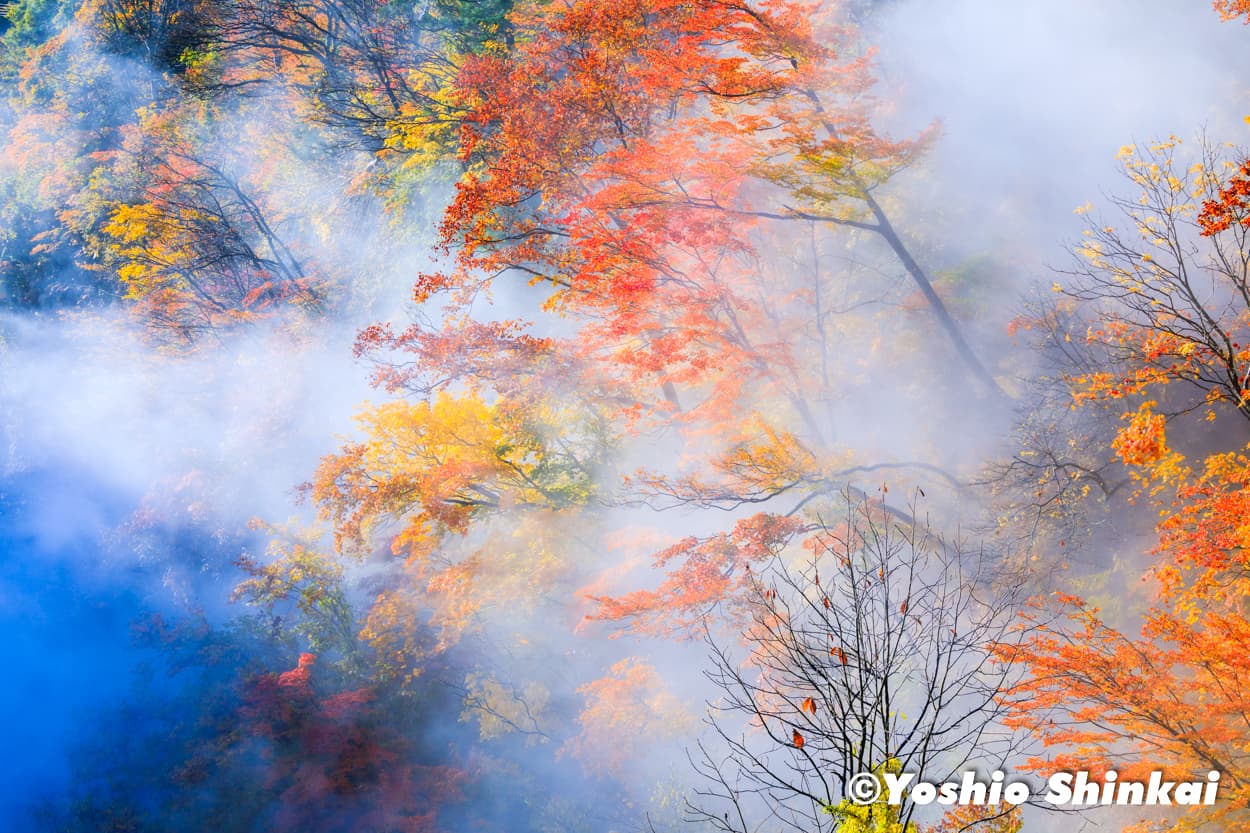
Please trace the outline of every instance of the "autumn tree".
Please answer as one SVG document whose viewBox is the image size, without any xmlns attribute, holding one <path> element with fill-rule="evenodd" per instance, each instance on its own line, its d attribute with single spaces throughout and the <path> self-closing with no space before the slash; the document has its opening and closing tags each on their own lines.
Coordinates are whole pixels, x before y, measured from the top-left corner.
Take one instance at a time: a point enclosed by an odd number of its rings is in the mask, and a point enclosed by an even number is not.
<svg viewBox="0 0 1250 833">
<path fill-rule="evenodd" d="M 1245 208 L 1242 195 L 1243 154 L 1203 140 L 1193 152 L 1174 138 L 1145 147 L 1125 147 L 1120 156 L 1128 193 L 1108 196 L 1109 214 L 1082 206 L 1087 222 L 1070 267 L 1061 271 L 1047 297 L 1037 297 L 1012 325 L 1037 348 L 1037 375 L 1028 385 L 1009 458 L 990 466 L 981 482 L 994 493 L 1005 529 L 1056 549 L 1085 540 L 1110 506 L 1123 509 L 1143 494 L 1168 499 L 1174 480 L 1184 474 L 1186 456 L 1228 447 L 1226 433 L 1244 434 L 1250 331 Z"/>
<path fill-rule="evenodd" d="M 108 168 L 108 158 L 121 144 L 121 130 L 147 98 L 132 85 L 117 83 L 119 72 L 112 57 L 98 48 L 98 36 L 81 16 L 67 20 L 54 19 L 63 25 L 35 44 L 5 40 L 5 57 L 15 63 L 15 78 L 7 90 L 13 110 L 12 122 L 5 120 L 0 188 L 5 196 L 0 234 L 0 269 L 8 302 L 29 306 L 64 306 L 105 299 L 116 293 L 116 279 L 89 252 L 107 218 L 108 208 L 93 179 Z M 30 27 L 52 26 L 52 20 L 29 21 Z"/>
<path fill-rule="evenodd" d="M 1154 770 L 1173 780 L 1202 780 L 1211 769 L 1221 773 L 1219 803 L 1180 814 L 1147 816 L 1131 829 L 1243 829 L 1246 824 L 1246 703 L 1241 695 L 1247 632 L 1244 542 L 1248 352 L 1250 315 L 1245 153 L 1204 142 L 1187 158 L 1179 140 L 1172 139 L 1143 148 L 1127 147 L 1121 155 L 1136 197 L 1110 199 L 1119 217 L 1091 221 L 1074 267 L 1056 287 L 1069 320 L 1080 322 L 1059 334 L 1089 361 L 1071 362 L 1066 378 L 1073 409 L 1113 416 L 1095 427 L 1098 463 L 1076 476 L 1089 484 L 1113 469 L 1117 488 L 1157 509 L 1159 542 L 1145 577 L 1152 601 L 1140 619 L 1118 616 L 1071 592 L 1038 601 L 1022 625 L 1035 630 L 1028 640 L 999 648 L 999 657 L 1027 669 L 1029 675 L 1009 691 L 1010 724 L 1036 734 L 1048 749 L 1028 763 L 1034 770 L 1087 769 L 1099 776 L 1114 768 L 1122 780 L 1144 780 Z"/>
<path fill-rule="evenodd" d="M 399 557 L 394 584 L 378 595 L 363 634 L 400 680 L 418 678 L 425 663 L 486 626 L 487 612 L 518 603 L 515 588 L 542 582 L 544 595 L 584 587 L 593 604 L 582 632 L 686 633 L 750 593 L 749 570 L 820 538 L 818 517 L 852 477 L 879 471 L 957 485 L 955 477 L 926 461 L 862 460 L 839 448 L 834 408 L 849 382 L 867 384 L 871 371 L 840 359 L 848 328 L 871 329 L 855 312 L 884 292 L 874 269 L 843 269 L 835 256 L 861 244 L 876 268 L 890 259 L 921 299 L 925 318 L 967 363 L 973 389 L 997 387 L 887 213 L 886 185 L 916 160 L 928 137 L 905 142 L 886 138 L 871 125 L 869 58 L 836 8 L 804 3 L 573 3 L 516 5 L 508 17 L 511 47 L 464 54 L 444 94 L 456 109 L 458 160 L 464 169 L 441 229 L 452 263 L 416 282 L 417 321 L 404 329 L 379 324 L 360 333 L 356 352 L 374 362 L 378 386 L 403 399 L 365 409 L 357 434 L 323 462 L 307 489 L 344 553 Z M 706 533 L 656 547 L 659 587 L 631 591 L 595 541 L 610 528 L 614 510 L 640 508 L 699 512 L 733 519 Z M 497 705 L 480 711 L 485 732 L 507 726 L 530 737 L 557 735 L 517 699 L 532 689 L 526 679 L 496 684 L 475 668 L 466 700 L 493 691 Z M 439 143 L 446 125 L 398 119 L 388 144 L 413 150 Z M 539 320 L 496 314 L 489 299 L 505 292 Z M 641 447 L 652 453 L 640 470 L 621 476 Z M 883 496 L 875 502 L 882 512 L 902 512 Z"/>
<path fill-rule="evenodd" d="M 1109 223 L 1091 224 L 1077 253 L 1083 259 L 1061 291 L 1098 311 L 1103 320 L 1089 335 L 1106 353 L 1113 367 L 1075 379 L 1090 399 L 1152 396 L 1161 400 L 1163 410 L 1174 414 L 1218 403 L 1246 416 L 1246 334 L 1250 304 L 1244 197 L 1240 196 L 1240 162 L 1214 146 L 1203 146 L 1190 164 L 1176 157 L 1182 145 L 1174 139 L 1141 149 L 1125 148 L 1125 175 L 1141 192 L 1137 198 L 1111 199 L 1124 223 L 1118 227 Z M 1198 394 L 1198 404 L 1188 395 L 1169 409 L 1163 387 L 1177 381 Z"/>
<path fill-rule="evenodd" d="M 8 132 L 5 187 L 13 199 L 5 209 L 11 221 L 6 259 L 12 282 L 31 303 L 70 294 L 59 287 L 40 288 L 22 275 L 32 268 L 55 273 L 58 279 L 108 297 L 128 286 L 134 299 L 165 299 L 161 325 L 188 334 L 238 311 L 254 288 L 263 293 L 303 280 L 301 264 L 291 256 L 260 198 L 239 172 L 208 148 L 218 110 L 204 104 L 181 107 L 168 103 L 178 91 L 167 50 L 184 51 L 178 40 L 199 37 L 198 9 L 109 1 L 83 3 L 51 38 L 26 52 L 20 73 L 21 116 Z"/>
<path fill-rule="evenodd" d="M 484 55 L 467 63 L 457 80 L 468 109 L 462 154 L 471 167 L 443 224 L 446 241 L 459 247 L 457 270 L 421 282 L 418 298 L 454 288 L 462 297 L 504 272 L 517 271 L 532 282 L 551 287 L 550 307 L 599 322 L 586 333 L 633 333 L 635 349 L 615 354 L 640 378 L 694 388 L 736 375 L 767 378 L 765 367 L 785 367 L 789 340 L 771 341 L 772 327 L 789 318 L 782 293 L 758 297 L 755 230 L 771 223 L 854 228 L 880 237 L 914 281 L 972 374 L 997 389 L 890 220 L 877 196 L 881 187 L 914 160 L 924 141 L 891 141 L 874 130 L 864 95 L 870 83 L 867 57 L 855 51 L 853 31 L 837 20 L 836 9 L 798 4 L 680 4 L 640 2 L 604 8 L 591 4 L 521 7 L 512 14 L 519 47 L 503 56 Z M 718 355 L 719 373 L 706 372 L 713 348 Z"/>
<path fill-rule="evenodd" d="M 1250 459 L 1242 452 L 1209 457 L 1202 472 L 1180 486 L 1176 505 L 1161 522 L 1160 565 L 1148 579 L 1159 583 L 1159 599 L 1146 613 L 1139 634 L 1107 621 L 1096 606 L 1069 594 L 1041 603 L 1025 621 L 1037 631 L 1026 641 L 1000 648 L 1000 657 L 1028 669 L 1028 677 L 1010 690 L 1011 724 L 1034 732 L 1050 750 L 1032 759 L 1029 766 L 1035 770 L 1086 769 L 1099 775 L 1114 768 L 1122 780 L 1144 780 L 1155 770 L 1174 780 L 1201 780 L 1210 770 L 1221 772 L 1219 801 L 1214 807 L 1191 808 L 1179 821 L 1163 816 L 1144 819 L 1135 829 L 1246 829 L 1248 807 L 1246 725 L 1249 714 L 1243 686 L 1250 628 L 1246 618 L 1244 522 Z"/>
<path fill-rule="evenodd" d="M 1019 451 L 992 467 L 983 481 L 997 491 L 1002 518 L 1029 535 L 1043 529 L 1048 547 L 1086 536 L 1097 514 L 1088 512 L 1094 504 L 1122 506 L 1138 492 L 1132 482 L 1158 494 L 1161 484 L 1141 484 L 1139 464 L 1181 460 L 1163 442 L 1164 425 L 1176 423 L 1172 438 L 1201 451 L 1211 449 L 1210 431 L 1179 420 L 1195 412 L 1212 424 L 1221 416 L 1246 415 L 1246 327 L 1250 320 L 1247 290 L 1246 164 L 1244 152 L 1201 138 L 1192 150 L 1175 137 L 1143 146 L 1125 146 L 1119 156 L 1128 190 L 1107 198 L 1108 215 L 1087 204 L 1076 211 L 1087 219 L 1082 241 L 1072 248 L 1072 266 L 1061 271 L 1050 299 L 1035 299 L 1011 325 L 1029 335 L 1042 360 L 1022 405 L 1016 441 Z M 1238 3 L 1216 2 L 1214 7 L 1228 20 L 1238 15 Z"/>
<path fill-rule="evenodd" d="M 286 238 L 291 226 L 281 223 L 247 181 L 246 159 L 219 156 L 199 135 L 212 123 L 211 112 L 192 111 L 147 113 L 119 156 L 119 167 L 140 183 L 137 196 L 116 206 L 103 230 L 107 255 L 116 265 L 118 277 L 156 332 L 164 333 L 169 339 L 186 343 L 291 306 L 314 312 L 323 304 L 326 279 L 313 277 Z"/>
<path fill-rule="evenodd" d="M 458 4 L 441 3 L 424 17 L 387 3 L 327 3 L 322 10 L 261 3 L 213 4 L 92 0 L 54 21 L 61 28 L 35 47 L 13 39 L 5 54 L 15 62 L 18 114 L 5 147 L 5 244 L 1 256 L 10 298 L 31 304 L 72 296 L 74 288 L 132 299 L 166 340 L 186 342 L 289 307 L 319 311 L 328 299 L 327 284 L 347 285 L 356 275 L 309 262 L 305 243 L 314 239 L 332 260 L 340 248 L 326 243 L 334 226 L 355 222 L 381 198 L 396 206 L 412 199 L 429 166 L 446 157 L 456 129 L 453 106 L 440 95 L 455 64 L 450 18 Z M 445 137 L 420 149 L 387 146 L 396 123 L 442 118 Z M 320 178 L 333 183 L 337 193 L 302 193 Z M 463 26 L 491 29 L 486 8 L 473 8 L 483 19 Z M 361 148 L 386 159 L 364 157 L 352 153 Z M 39 286 L 54 273 L 57 286 Z"/>
<path fill-rule="evenodd" d="M 386 125 L 397 117 L 403 103 L 419 98 L 422 89 L 413 87 L 414 59 L 421 55 L 415 16 L 397 5 L 361 0 L 339 0 L 295 6 L 275 2 L 243 0 L 223 5 L 217 13 L 213 35 L 215 52 L 198 67 L 200 82 L 210 88 L 243 90 L 252 85 L 288 85 L 310 102 L 306 114 L 351 133 L 377 150 L 382 146 Z"/>
<path fill-rule="evenodd" d="M 101 33 L 104 47 L 120 55 L 133 55 L 156 71 L 182 71 L 184 54 L 203 45 L 210 5 L 196 0 L 88 0 L 79 11 L 80 17 L 90 17 L 95 28 Z"/>
<path fill-rule="evenodd" d="M 333 0 L 296 6 L 264 0 L 234 0 L 215 9 L 205 49 L 187 56 L 193 86 L 213 94 L 272 95 L 277 88 L 291 92 L 291 102 L 309 122 L 325 126 L 340 150 L 362 150 L 387 163 L 388 175 L 373 171 L 374 184 L 397 206 L 412 198 L 389 175 L 413 185 L 430 165 L 451 158 L 463 113 L 451 88 L 463 56 L 504 43 L 510 37 L 506 14 L 512 3 L 498 0 L 446 0 L 410 5 L 364 0 Z M 420 129 L 424 138 L 419 144 L 395 140 L 398 132 Z"/>
<path fill-rule="evenodd" d="M 500 394 L 519 413 L 536 406 L 526 387 L 574 398 L 570 425 L 599 424 L 610 440 L 672 424 L 711 447 L 694 474 L 645 472 L 591 496 L 590 507 L 626 502 L 731 509 L 793 498 L 797 506 L 835 492 L 844 476 L 874 468 L 837 452 L 831 408 L 845 374 L 836 359 L 839 318 L 848 293 L 825 262 L 830 244 L 819 236 L 829 225 L 877 236 L 900 258 L 908 252 L 878 199 L 879 189 L 913 160 L 924 142 L 890 141 L 873 130 L 867 105 L 868 63 L 834 10 L 791 4 L 640 4 L 538 4 L 515 7 L 510 17 L 515 49 L 467 56 L 455 78 L 454 94 L 464 109 L 460 156 L 467 169 L 443 223 L 444 240 L 457 251 L 453 270 L 420 278 L 415 299 L 440 312 L 398 333 L 381 325 L 362 332 L 357 352 L 378 362 L 380 384 L 428 403 Z M 326 518 L 354 535 L 362 520 L 428 515 L 431 498 L 458 514 L 491 517 L 495 499 L 430 493 L 406 478 L 400 499 L 383 507 L 372 499 L 404 466 L 366 476 L 364 492 L 340 488 L 361 454 L 355 446 L 326 463 L 312 490 Z M 575 327 L 573 337 L 557 321 L 532 329 L 519 320 L 492 321 L 477 309 L 508 272 L 544 288 L 533 300 Z M 770 262 L 766 246 L 789 246 L 797 239 L 809 241 L 796 262 Z M 968 346 L 938 297 L 922 291 L 957 343 Z M 424 142 L 423 127 L 400 125 L 395 142 Z M 944 476 L 937 468 L 892 461 L 882 466 Z M 922 289 L 930 285 L 910 254 L 902 262 Z M 676 566 L 692 551 L 668 558 Z M 382 439 L 375 427 L 365 445 Z"/>
</svg>

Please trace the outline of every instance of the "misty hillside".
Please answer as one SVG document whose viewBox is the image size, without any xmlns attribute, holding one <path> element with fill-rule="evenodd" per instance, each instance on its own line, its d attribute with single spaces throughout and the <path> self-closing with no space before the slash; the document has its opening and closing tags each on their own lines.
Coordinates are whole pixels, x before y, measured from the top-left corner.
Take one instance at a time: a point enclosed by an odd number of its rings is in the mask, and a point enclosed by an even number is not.
<svg viewBox="0 0 1250 833">
<path fill-rule="evenodd" d="M 975 0 L 225 0 L 22 0 L 0 4 L 0 655 L 8 672 L 0 689 L 0 829 L 46 833 L 471 833 L 902 833 L 1250 829 L 1250 328 L 1250 4 L 1062 0 L 1030 6 Z M 1117 806 L 1055 808 L 1045 786 L 1081 772 Z M 1211 790 L 1192 806 L 1161 806 L 1115 790 L 1156 779 Z M 995 774 L 1024 798 L 940 799 L 938 786 Z"/>
</svg>

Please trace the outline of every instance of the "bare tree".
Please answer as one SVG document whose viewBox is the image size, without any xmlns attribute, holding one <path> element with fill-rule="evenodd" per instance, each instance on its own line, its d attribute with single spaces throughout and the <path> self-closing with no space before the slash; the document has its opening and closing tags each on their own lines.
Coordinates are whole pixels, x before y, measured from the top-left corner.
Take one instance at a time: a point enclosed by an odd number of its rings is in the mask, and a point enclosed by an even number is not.
<svg viewBox="0 0 1250 833">
<path fill-rule="evenodd" d="M 1116 497 L 1124 497 L 1130 477 L 1122 463 L 1109 449 L 1129 405 L 1121 400 L 1088 403 L 1079 409 L 1073 407 L 1073 378 L 1101 371 L 1109 360 L 1100 344 L 1088 342 L 1085 335 L 1096 323 L 1091 314 L 1071 299 L 1048 290 L 1031 295 L 1023 304 L 1017 321 L 1027 325 L 1033 356 L 1033 372 L 1022 383 L 1011 434 L 1006 441 L 1006 453 L 986 466 L 970 485 L 982 491 L 992 508 L 986 527 L 980 531 L 997 535 L 1019 549 L 1035 549 L 1043 542 L 1066 545 L 1068 551 L 1077 550 L 1107 518 L 1106 511 Z"/>
<path fill-rule="evenodd" d="M 705 782 L 689 804 L 692 817 L 726 833 L 752 833 L 759 830 L 827 831 L 836 829 L 843 816 L 849 780 L 857 774 L 894 766 L 925 781 L 942 782 L 975 765 L 991 770 L 1005 763 L 1017 739 L 999 724 L 1004 710 L 998 699 L 1012 672 L 994 660 L 990 645 L 1015 639 L 1013 622 L 1021 581 L 985 549 L 967 549 L 942 538 L 925 522 L 882 513 L 878 503 L 846 496 L 844 521 L 837 525 L 820 524 L 811 557 L 800 566 L 779 558 L 752 579 L 748 603 L 750 614 L 742 646 L 730 649 L 712 638 L 714 663 L 708 677 L 723 696 L 709 705 L 710 734 L 691 758 Z M 904 830 L 918 809 L 905 799 L 896 820 Z"/>
</svg>

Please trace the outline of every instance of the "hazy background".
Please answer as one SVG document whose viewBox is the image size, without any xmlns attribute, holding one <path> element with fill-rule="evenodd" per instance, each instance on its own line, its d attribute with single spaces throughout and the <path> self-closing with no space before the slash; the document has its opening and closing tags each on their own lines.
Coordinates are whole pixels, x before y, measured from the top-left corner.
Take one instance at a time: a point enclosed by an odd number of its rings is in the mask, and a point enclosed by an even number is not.
<svg viewBox="0 0 1250 833">
<path fill-rule="evenodd" d="M 0 319 L 0 666 L 10 670 L 0 692 L 0 819 L 16 819 L 19 807 L 42 795 L 55 796 L 69 781 L 67 753 L 79 739 L 117 729 L 97 724 L 96 709 L 128 691 L 130 669 L 144 656 L 131 645 L 130 622 L 139 612 L 199 605 L 220 616 L 226 591 L 237 580 L 228 563 L 251 539 L 245 525 L 252 516 L 278 521 L 309 511 L 295 505 L 292 491 L 351 428 L 351 416 L 368 397 L 367 369 L 352 360 L 350 346 L 355 329 L 375 320 L 402 315 L 407 288 L 423 264 L 419 251 L 430 229 L 406 229 L 410 250 L 378 273 L 377 296 L 310 340 L 262 330 L 200 357 L 174 359 L 147 346 L 122 318 L 43 315 Z M 1222 23 L 1206 3 L 1053 0 L 1038 5 L 977 0 L 917 0 L 883 3 L 866 19 L 865 39 L 878 45 L 884 116 L 904 134 L 940 119 L 943 133 L 929 157 L 892 192 L 904 228 L 940 267 L 952 268 L 970 258 L 989 257 L 995 266 L 993 291 L 1005 312 L 1028 284 L 1051 281 L 1047 266 L 1065 261 L 1064 244 L 1079 232 L 1073 208 L 1121 186 L 1113 157 L 1120 146 L 1175 134 L 1188 141 L 1204 126 L 1214 139 L 1242 142 L 1250 52 L 1244 26 Z M 907 425 L 884 433 L 871 404 L 839 410 L 849 438 L 906 451 L 921 441 Z M 955 447 L 984 450 L 990 443 L 969 424 L 947 422 L 933 427 Z M 162 506 L 162 522 L 138 535 L 124 526 L 144 505 Z M 367 233 L 365 227 L 342 229 L 343 246 Z"/>
</svg>

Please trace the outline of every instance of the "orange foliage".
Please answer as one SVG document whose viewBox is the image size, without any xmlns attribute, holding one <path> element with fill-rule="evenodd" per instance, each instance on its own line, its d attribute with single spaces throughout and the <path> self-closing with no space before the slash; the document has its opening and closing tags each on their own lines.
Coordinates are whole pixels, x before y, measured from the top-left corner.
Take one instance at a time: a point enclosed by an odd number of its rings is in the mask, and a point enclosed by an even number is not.
<svg viewBox="0 0 1250 833">
<path fill-rule="evenodd" d="M 777 554 L 806 527 L 803 521 L 767 513 L 760 513 L 738 522 L 731 533 L 722 533 L 706 538 L 688 537 L 657 554 L 654 566 L 663 567 L 679 562 L 656 589 L 629 593 L 619 597 L 592 596 L 600 609 L 588 618 L 595 620 L 627 621 L 632 629 L 646 633 L 684 634 L 702 619 L 711 608 L 722 601 L 739 599 L 743 590 L 751 586 L 751 565 L 763 563 Z"/>
<path fill-rule="evenodd" d="M 1176 504 L 1161 521 L 1159 555 L 1167 559 L 1154 571 L 1161 588 L 1160 601 L 1148 611 L 1139 637 L 1134 638 L 1106 624 L 1096 610 L 1077 597 L 1059 596 L 1056 605 L 1042 605 L 1025 620 L 1035 631 L 1023 644 L 998 651 L 1001 660 L 1028 665 L 1030 676 L 1010 692 L 1013 726 L 1030 730 L 1057 751 L 1031 760 L 1028 767 L 1044 773 L 1064 769 L 1119 770 L 1122 779 L 1144 780 L 1152 769 L 1190 780 L 1213 769 L 1221 772 L 1221 801 L 1216 808 L 1197 808 L 1186 817 L 1181 830 L 1209 823 L 1230 830 L 1250 830 L 1250 751 L 1244 728 L 1250 720 L 1250 693 L 1241 682 L 1250 676 L 1250 622 L 1245 615 L 1250 596 L 1246 582 L 1247 520 L 1250 515 L 1250 457 L 1243 453 L 1212 455 L 1199 474 L 1186 478 L 1178 488 Z"/>
<path fill-rule="evenodd" d="M 1231 228 L 1235 225 L 1250 227 L 1250 159 L 1242 162 L 1236 174 L 1230 177 L 1214 199 L 1204 200 L 1198 222 L 1204 236 L 1211 236 Z M 1246 12 L 1250 12 L 1249 5 Z"/>
<path fill-rule="evenodd" d="M 1113 441 L 1112 447 L 1126 464 L 1135 465 L 1147 465 L 1158 461 L 1167 451 L 1165 434 L 1166 422 L 1165 416 L 1151 412 L 1150 406 L 1154 403 L 1146 403 L 1136 413 L 1132 414 L 1127 426 L 1121 430 Z"/>
<path fill-rule="evenodd" d="M 1170 556 L 1171 566 L 1158 570 L 1168 592 L 1176 595 L 1185 584 L 1189 594 L 1220 596 L 1223 587 L 1247 574 L 1250 567 L 1250 531 L 1250 454 L 1244 452 L 1213 455 L 1206 460 L 1201 471 L 1180 485 L 1175 508 L 1160 523 L 1160 551 Z"/>
<path fill-rule="evenodd" d="M 636 658 L 629 658 L 612 665 L 607 676 L 578 688 L 578 692 L 586 697 L 586 705 L 578 717 L 579 733 L 564 745 L 562 752 L 578 760 L 590 771 L 600 775 L 620 775 L 629 763 L 647 760 L 647 753 L 689 727 L 693 721 L 680 702 L 666 687 L 662 678 L 653 666 Z"/>
<path fill-rule="evenodd" d="M 1194 808 L 1179 830 L 1209 823 L 1226 830 L 1250 830 L 1250 749 L 1246 747 L 1244 726 L 1250 718 L 1250 696 L 1240 682 L 1250 674 L 1250 623 L 1239 613 L 1246 596 L 1241 590 L 1235 603 L 1173 613 L 1159 608 L 1150 613 L 1139 638 L 1134 639 L 1105 624 L 1094 609 L 1075 598 L 1061 599 L 1066 620 L 1056 624 L 1038 614 L 1029 618 L 1037 631 L 1025 645 L 999 652 L 1002 660 L 1028 664 L 1030 677 L 1008 693 L 1013 708 L 1009 724 L 1036 733 L 1053 752 L 1030 760 L 1025 767 L 1043 774 L 1064 770 L 1090 770 L 1094 776 L 1114 768 L 1123 780 L 1147 781 L 1150 771 L 1162 771 L 1168 779 L 1193 780 L 1214 769 L 1221 772 L 1221 802 L 1214 808 Z"/>
<path fill-rule="evenodd" d="M 525 4 L 513 13 L 516 49 L 469 58 L 455 82 L 466 109 L 460 154 L 468 169 L 443 220 L 443 240 L 458 249 L 454 271 L 423 276 L 414 290 L 419 303 L 440 296 L 463 308 L 506 271 L 549 288 L 545 308 L 582 321 L 577 342 L 563 347 L 632 386 L 629 395 L 662 414 L 672 413 L 677 388 L 688 387 L 699 401 L 681 408 L 723 418 L 751 384 L 782 385 L 794 369 L 793 326 L 772 307 L 785 296 L 762 297 L 751 235 L 763 218 L 803 219 L 804 211 L 784 207 L 792 198 L 828 214 L 831 222 L 856 224 L 867 189 L 910 162 L 919 145 L 887 140 L 873 131 L 860 96 L 869 84 L 866 60 L 852 51 L 853 33 L 832 21 L 835 9 L 798 2 L 771 2 L 757 9 L 741 4 L 634 0 L 623 3 Z"/>
<path fill-rule="evenodd" d="M 1242 16 L 1247 18 L 1247 23 L 1250 23 L 1250 0 L 1214 0 L 1213 6 L 1223 19 L 1228 20 L 1232 20 Z"/>
</svg>

